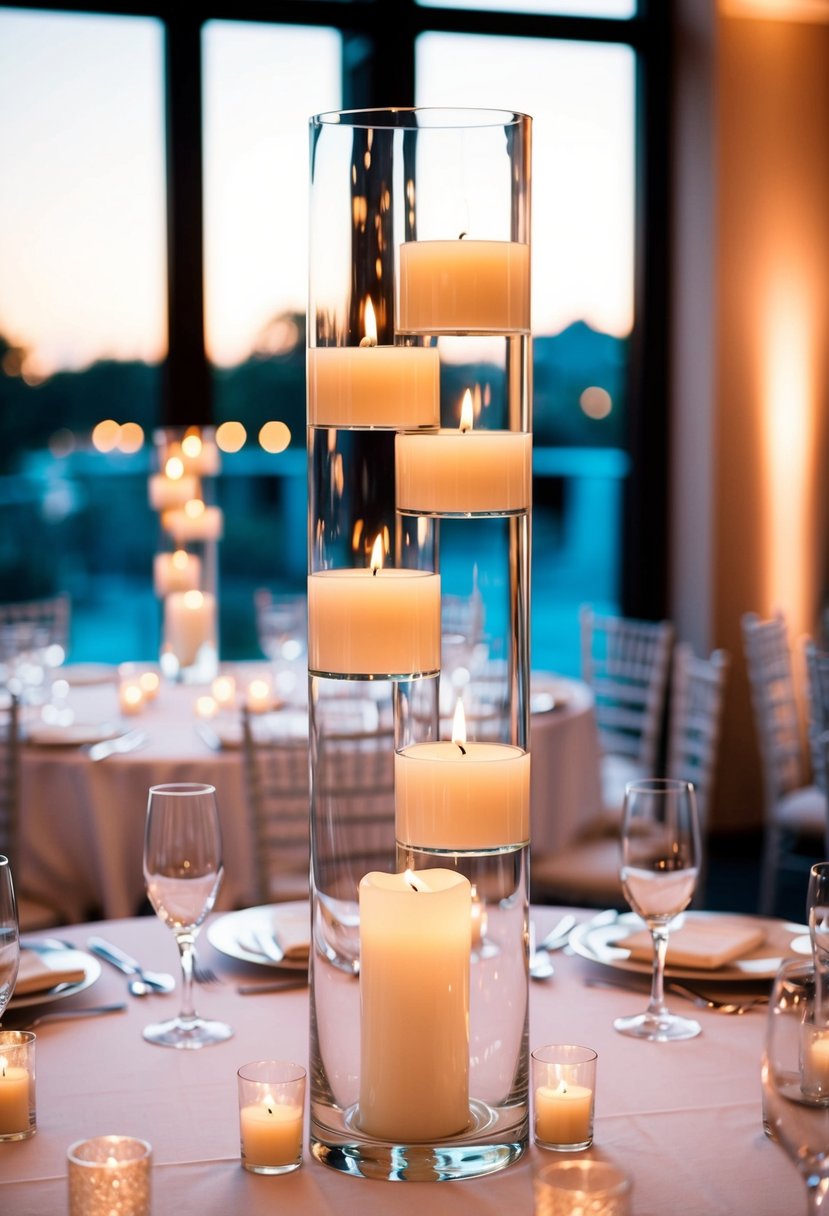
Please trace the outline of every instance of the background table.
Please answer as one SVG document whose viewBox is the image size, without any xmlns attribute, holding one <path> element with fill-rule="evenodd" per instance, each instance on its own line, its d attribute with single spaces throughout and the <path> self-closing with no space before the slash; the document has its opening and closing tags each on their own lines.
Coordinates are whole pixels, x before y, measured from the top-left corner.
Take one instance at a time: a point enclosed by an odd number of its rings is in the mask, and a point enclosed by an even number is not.
<svg viewBox="0 0 829 1216">
<path fill-rule="evenodd" d="M 209 782 L 216 786 L 223 831 L 225 876 L 217 907 L 239 907 L 254 902 L 254 866 L 240 747 L 213 750 L 198 732 L 194 702 L 208 689 L 164 683 L 156 700 L 127 724 L 145 731 L 148 741 L 140 750 L 94 762 L 82 747 L 30 746 L 23 747 L 21 765 L 22 820 L 17 882 L 29 896 L 49 902 L 58 899 L 68 921 L 82 921 L 93 915 L 124 918 L 137 912 L 143 900 L 142 849 L 148 787 L 167 782 Z M 535 844 L 546 851 L 566 843 L 588 818 L 599 813 L 600 793 L 597 737 L 591 691 L 581 682 L 555 678 L 556 706 L 532 715 L 532 833 Z M 115 713 L 115 688 L 110 684 L 75 690 L 86 715 L 94 715 L 97 700 L 99 721 Z M 235 669 L 240 689 L 268 670 L 264 663 Z M 539 688 L 550 689 L 552 676 L 537 677 Z M 239 726 L 235 714 L 229 727 Z"/>
<path fill-rule="evenodd" d="M 346 1211 L 368 1216 L 473 1213 L 479 1216 L 531 1216 L 533 1173 L 554 1156 L 532 1146 L 517 1164 L 488 1178 L 432 1184 L 379 1182 L 344 1176 L 306 1156 L 304 1166 L 291 1176 L 253 1177 L 240 1167 L 235 1069 L 245 1062 L 270 1057 L 308 1061 L 308 990 L 241 997 L 236 990 L 238 979 L 264 978 L 265 970 L 226 959 L 203 941 L 201 958 L 221 973 L 225 982 L 197 989 L 199 1011 L 228 1020 L 237 1032 L 229 1042 L 190 1053 L 146 1045 L 141 1036 L 143 1024 L 176 1011 L 179 994 L 135 1000 L 126 994 L 125 979 L 108 967 L 94 987 L 70 999 L 76 1006 L 124 998 L 128 1011 L 93 1020 L 44 1025 L 36 1031 L 38 1135 L 26 1142 L 0 1145 L 0 1211 L 9 1216 L 39 1216 L 66 1211 L 66 1147 L 75 1139 L 114 1133 L 146 1138 L 154 1147 L 152 1216 L 231 1215 L 334 1216 Z M 633 1177 L 634 1216 L 662 1216 L 678 1210 L 685 1216 L 779 1216 L 805 1211 L 804 1185 L 787 1156 L 762 1133 L 759 1064 L 765 1018 L 762 1012 L 733 1017 L 697 1011 L 703 1030 L 699 1039 L 673 1044 L 653 1044 L 620 1037 L 611 1026 L 614 1015 L 636 1012 L 644 1004 L 641 994 L 586 987 L 584 979 L 608 970 L 558 952 L 554 980 L 530 985 L 530 1045 L 575 1041 L 598 1051 L 595 1145 L 589 1154 L 611 1159 Z M 98 932 L 135 953 L 147 966 L 174 970 L 177 958 L 172 935 L 154 917 L 66 929 L 62 935 L 82 946 L 89 932 Z M 539 934 L 555 922 L 560 909 L 533 909 Z"/>
</svg>

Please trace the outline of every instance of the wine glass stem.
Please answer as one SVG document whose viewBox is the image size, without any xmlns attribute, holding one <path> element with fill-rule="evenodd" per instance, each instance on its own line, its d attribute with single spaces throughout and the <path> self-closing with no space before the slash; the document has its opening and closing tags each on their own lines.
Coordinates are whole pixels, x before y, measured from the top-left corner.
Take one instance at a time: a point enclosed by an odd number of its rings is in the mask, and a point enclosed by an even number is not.
<svg viewBox="0 0 829 1216">
<path fill-rule="evenodd" d="M 650 999 L 648 1007 L 648 1012 L 655 1015 L 663 1014 L 665 1010 L 664 997 L 664 973 L 667 947 L 668 943 L 668 930 L 666 926 L 660 925 L 651 928 L 654 951 Z"/>
<path fill-rule="evenodd" d="M 824 1216 L 829 1209 L 829 1177 L 809 1177 L 807 1181 L 807 1186 L 808 1216 Z"/>
<path fill-rule="evenodd" d="M 191 934 L 179 934 L 176 938 L 180 956 L 182 975 L 182 984 L 181 1007 L 179 1017 L 182 1022 L 194 1022 L 197 1018 L 193 1001 L 193 974 L 195 935 Z"/>
</svg>

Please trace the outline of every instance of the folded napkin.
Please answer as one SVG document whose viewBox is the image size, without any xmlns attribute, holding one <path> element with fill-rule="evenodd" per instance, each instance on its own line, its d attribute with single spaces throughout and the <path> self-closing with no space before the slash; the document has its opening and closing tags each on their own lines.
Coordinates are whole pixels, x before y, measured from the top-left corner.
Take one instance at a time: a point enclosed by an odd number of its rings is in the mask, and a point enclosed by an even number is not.
<svg viewBox="0 0 829 1216">
<path fill-rule="evenodd" d="M 298 962 L 307 961 L 310 954 L 310 931 L 309 916 L 307 912 L 279 916 L 273 926 L 273 937 L 282 950 L 285 961 Z"/>
<path fill-rule="evenodd" d="M 16 997 L 35 994 L 48 991 L 61 984 L 78 983 L 84 980 L 86 972 L 82 965 L 68 966 L 61 966 L 61 961 L 65 957 L 62 952 L 57 950 L 44 953 L 24 948 L 20 952 L 19 968 L 13 995 Z"/>
<path fill-rule="evenodd" d="M 669 939 L 666 959 L 667 965 L 715 970 L 745 955 L 763 942 L 765 937 L 764 928 L 716 919 L 688 920 L 679 928 L 672 931 Z M 653 956 L 652 938 L 649 930 L 642 930 L 614 942 L 613 946 L 628 949 L 632 958 L 650 962 Z"/>
</svg>

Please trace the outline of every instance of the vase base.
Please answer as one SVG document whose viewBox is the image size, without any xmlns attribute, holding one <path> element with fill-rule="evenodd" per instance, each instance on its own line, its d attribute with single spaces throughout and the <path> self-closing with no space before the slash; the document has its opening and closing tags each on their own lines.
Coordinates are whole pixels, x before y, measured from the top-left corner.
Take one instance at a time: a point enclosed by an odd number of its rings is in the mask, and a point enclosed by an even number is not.
<svg viewBox="0 0 829 1216">
<path fill-rule="evenodd" d="M 494 1144 L 461 1144 L 392 1146 L 380 1143 L 325 1143 L 311 1135 L 311 1152 L 316 1160 L 333 1169 L 352 1175 L 376 1180 L 430 1182 L 477 1178 L 503 1170 L 520 1159 L 527 1146 L 526 1140 Z"/>
</svg>

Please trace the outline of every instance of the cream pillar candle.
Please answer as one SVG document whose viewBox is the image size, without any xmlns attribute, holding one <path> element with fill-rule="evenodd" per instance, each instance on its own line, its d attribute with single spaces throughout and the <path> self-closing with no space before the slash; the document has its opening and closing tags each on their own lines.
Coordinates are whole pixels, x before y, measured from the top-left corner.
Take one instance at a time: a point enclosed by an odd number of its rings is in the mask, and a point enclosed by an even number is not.
<svg viewBox="0 0 829 1216">
<path fill-rule="evenodd" d="M 463 1131 L 469 1120 L 468 1064 L 469 974 L 471 939 L 471 890 L 468 878 L 449 870 L 435 869 L 403 874 L 369 873 L 359 883 L 361 1040 L 359 1124 L 364 1133 L 400 1143 L 438 1139 Z"/>
<path fill-rule="evenodd" d="M 173 478 L 164 473 L 151 475 L 148 483 L 149 503 L 153 509 L 159 511 L 181 506 L 187 501 L 198 496 L 198 483 L 196 477 L 181 475 L 177 478 Z"/>
<path fill-rule="evenodd" d="M 503 514 L 529 510 L 532 497 L 532 436 L 530 432 L 472 430 L 472 395 L 467 389 L 463 401 L 460 426 L 457 430 L 444 428 L 434 433 L 411 433 L 396 435 L 396 502 L 398 510 L 415 514 Z"/>
<path fill-rule="evenodd" d="M 196 430 L 191 430 L 183 437 L 180 447 L 180 456 L 186 472 L 200 477 L 215 476 L 220 471 L 220 457 L 217 445 L 211 440 L 207 440 Z"/>
<path fill-rule="evenodd" d="M 408 333 L 432 334 L 452 332 L 469 333 L 514 333 L 530 331 L 530 250 L 528 244 L 513 242 L 465 239 L 405 242 L 400 246 L 397 330 Z"/>
<path fill-rule="evenodd" d="M 458 701 L 452 741 L 436 741 L 412 744 L 395 754 L 395 802 L 397 839 L 407 845 L 432 849 L 478 849 L 521 845 L 529 841 L 530 797 L 530 754 L 519 747 L 495 743 L 466 742 L 462 717 L 462 703 Z"/>
<path fill-rule="evenodd" d="M 569 1084 L 562 1079 L 557 1086 L 539 1086 L 535 1092 L 535 1135 L 537 1140 L 545 1144 L 565 1146 L 575 1146 L 589 1142 L 592 1138 L 593 1090 L 585 1086 Z"/>
<path fill-rule="evenodd" d="M 436 348 L 377 345 L 373 307 L 369 298 L 366 304 L 366 336 L 358 347 L 321 347 L 309 349 L 307 360 L 308 386 L 308 421 L 310 425 L 324 427 L 352 427 L 409 428 L 438 427 L 440 422 L 439 385 L 439 356 Z"/>
<path fill-rule="evenodd" d="M 211 593 L 198 591 L 173 592 L 165 599 L 164 618 L 164 645 L 171 650 L 182 667 L 191 667 L 195 663 L 200 647 L 206 643 L 215 643 L 216 629 L 216 607 L 215 598 Z"/>
<path fill-rule="evenodd" d="M 259 1102 L 245 1106 L 240 1109 L 241 1150 L 246 1164 L 256 1166 L 287 1166 L 297 1161 L 301 1152 L 303 1125 L 303 1111 L 301 1107 L 266 1098 Z"/>
<path fill-rule="evenodd" d="M 343 675 L 381 676 L 432 673 L 440 667 L 440 579 L 438 575 L 416 570 L 383 567 L 379 537 L 374 546 L 371 568 L 325 570 L 308 576 L 308 663 L 310 672 Z"/>
<path fill-rule="evenodd" d="M 190 541 L 220 540 L 223 533 L 223 513 L 219 507 L 206 505 L 201 499 L 191 499 L 182 507 L 163 512 L 161 518 L 163 528 L 172 536 L 176 543 L 180 545 Z"/>
<path fill-rule="evenodd" d="M 154 589 L 157 596 L 161 598 L 174 591 L 185 591 L 198 589 L 201 579 L 201 560 L 197 555 L 189 553 L 183 549 L 177 549 L 171 553 L 163 552 L 154 556 Z"/>
</svg>

